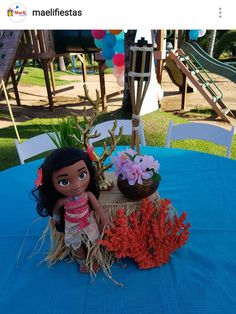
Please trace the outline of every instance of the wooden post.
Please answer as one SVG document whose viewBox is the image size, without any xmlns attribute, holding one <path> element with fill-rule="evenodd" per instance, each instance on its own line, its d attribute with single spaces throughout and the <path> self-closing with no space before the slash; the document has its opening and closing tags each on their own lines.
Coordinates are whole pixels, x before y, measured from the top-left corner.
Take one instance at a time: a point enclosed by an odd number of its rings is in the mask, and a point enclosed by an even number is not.
<svg viewBox="0 0 236 314">
<path fill-rule="evenodd" d="M 16 83 L 18 84 L 20 80 L 22 74 L 25 66 L 28 60 L 29 59 L 24 59 L 21 65 L 21 67 L 19 71 L 17 73 Z"/>
<path fill-rule="evenodd" d="M 179 49 L 181 46 L 182 41 L 182 37 L 183 31 L 182 30 L 178 30 L 178 36 L 177 34 L 178 38 L 177 43 Z"/>
<path fill-rule="evenodd" d="M 53 94 L 54 95 L 55 95 L 56 89 L 56 85 L 54 73 L 53 63 L 53 59 L 49 64 L 50 75 L 51 79 Z"/>
<path fill-rule="evenodd" d="M 107 102 L 106 98 L 105 81 L 104 73 L 105 67 L 105 60 L 98 60 L 99 70 L 100 87 L 101 93 L 102 105 L 102 109 L 103 111 L 107 111 Z"/>
<path fill-rule="evenodd" d="M 157 30 L 156 38 L 156 42 L 157 46 L 156 50 L 154 54 L 156 62 L 156 75 L 158 83 L 161 84 L 162 80 L 163 62 L 163 50 L 165 53 L 165 41 L 164 39 L 165 35 L 165 31 L 163 30 Z"/>
<path fill-rule="evenodd" d="M 180 47 L 178 47 L 179 43 L 178 35 L 178 33 L 179 35 L 178 30 L 174 30 L 174 50 L 176 50 Z"/>
<path fill-rule="evenodd" d="M 18 89 L 17 85 L 17 81 L 16 80 L 14 71 L 13 67 L 11 67 L 10 74 L 12 81 L 12 83 L 16 99 L 17 106 L 21 106 L 21 103 Z"/>
<path fill-rule="evenodd" d="M 78 57 L 81 62 L 82 68 L 82 72 L 83 80 L 84 84 L 87 80 L 87 76 L 86 65 L 85 54 L 78 54 Z"/>
<path fill-rule="evenodd" d="M 40 30 L 37 31 L 38 36 L 40 51 L 42 53 L 46 51 L 44 36 L 44 31 Z"/>
<path fill-rule="evenodd" d="M 182 93 L 181 106 L 181 110 L 184 110 L 185 112 L 186 106 L 186 102 L 187 86 L 187 78 L 185 74 L 183 72 L 183 80 Z"/>
<path fill-rule="evenodd" d="M 50 108 L 51 112 L 53 109 L 53 100 L 51 91 L 50 80 L 48 72 L 49 68 L 49 65 L 51 61 L 50 59 L 42 59 L 41 62 L 42 60 L 44 74 L 46 86 L 47 92 Z"/>
</svg>

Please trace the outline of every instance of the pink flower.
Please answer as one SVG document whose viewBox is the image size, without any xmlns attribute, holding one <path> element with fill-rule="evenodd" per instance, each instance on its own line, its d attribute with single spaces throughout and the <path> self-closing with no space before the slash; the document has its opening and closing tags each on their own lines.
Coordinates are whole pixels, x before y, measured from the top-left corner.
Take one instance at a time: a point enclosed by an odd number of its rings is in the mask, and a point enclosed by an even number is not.
<svg viewBox="0 0 236 314">
<path fill-rule="evenodd" d="M 123 180 L 127 179 L 130 185 L 139 184 L 143 184 L 143 181 L 151 178 L 153 175 L 158 173 L 160 166 L 157 160 L 154 160 L 153 156 L 143 155 L 145 156 L 139 156 L 133 149 L 128 149 L 124 152 L 119 152 L 117 156 L 112 158 L 115 170 L 115 174 L 118 176 L 121 175 Z"/>
<path fill-rule="evenodd" d="M 153 156 L 143 155 L 145 156 L 136 156 L 134 160 L 134 163 L 139 163 L 142 170 L 144 171 L 148 171 L 152 170 L 156 173 L 157 173 L 160 167 L 160 165 L 157 160 L 154 160 Z"/>
<path fill-rule="evenodd" d="M 118 176 L 121 172 L 121 171 L 125 164 L 131 162 L 131 161 L 127 155 L 123 152 L 118 152 L 118 153 L 117 157 L 112 157 L 112 161 L 114 165 L 115 169 L 115 174 Z"/>
<path fill-rule="evenodd" d="M 123 168 L 121 170 L 122 177 L 123 179 L 127 179 L 130 185 L 134 185 L 135 183 L 142 184 L 143 184 L 143 180 L 146 180 L 152 177 L 152 172 L 146 172 L 145 169 L 142 169 L 141 164 L 138 162 L 134 160 L 134 162 L 133 163 L 129 161 L 128 163 L 124 164 Z"/>
<path fill-rule="evenodd" d="M 159 173 L 158 172 L 160 168 L 160 165 L 158 161 L 156 159 L 153 163 L 153 168 L 155 173 Z"/>
<path fill-rule="evenodd" d="M 129 163 L 125 164 L 121 171 L 122 179 L 127 179 L 130 185 L 134 185 L 136 182 L 140 183 L 141 176 L 141 172 L 142 172 L 139 166 L 132 163 Z"/>
<path fill-rule="evenodd" d="M 37 175 L 38 175 L 35 181 L 35 184 L 36 188 L 37 188 L 42 185 L 43 177 L 43 173 L 42 168 L 39 168 L 37 171 Z"/>
</svg>

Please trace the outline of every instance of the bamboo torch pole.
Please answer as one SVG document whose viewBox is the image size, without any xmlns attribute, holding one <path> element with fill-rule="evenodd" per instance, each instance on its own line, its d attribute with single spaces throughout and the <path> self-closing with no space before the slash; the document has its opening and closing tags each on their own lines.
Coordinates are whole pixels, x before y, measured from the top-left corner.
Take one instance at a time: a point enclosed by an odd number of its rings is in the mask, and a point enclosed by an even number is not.
<svg viewBox="0 0 236 314">
<path fill-rule="evenodd" d="M 13 123 L 14 128 L 17 138 L 19 142 L 21 141 L 20 138 L 17 128 L 14 117 L 12 111 L 9 100 L 8 95 L 7 93 L 5 84 L 3 80 L 2 79 L 1 83 L 3 87 L 4 94 L 8 107 L 9 112 L 11 117 L 11 119 Z"/>
<path fill-rule="evenodd" d="M 148 86 L 150 82 L 151 68 L 151 54 L 153 50 L 144 38 L 141 38 L 136 45 L 130 47 L 131 58 L 131 63 L 129 75 L 129 80 L 132 109 L 133 114 L 132 117 L 132 131 L 131 146 L 133 149 L 136 148 L 137 153 L 140 153 L 139 140 L 139 132 L 138 132 L 140 120 L 140 113 L 142 105 Z"/>
<path fill-rule="evenodd" d="M 136 111 L 135 92 L 135 80 L 134 76 L 130 76 L 130 92 L 132 108 L 132 113 L 134 114 Z M 135 126 L 135 122 L 133 118 L 132 121 L 132 131 L 131 146 L 133 150 L 136 142 L 135 139 L 135 134 L 134 130 Z M 137 54 L 135 50 L 133 53 L 132 59 L 131 70 L 133 74 L 135 71 L 136 62 L 136 58 Z"/>
</svg>

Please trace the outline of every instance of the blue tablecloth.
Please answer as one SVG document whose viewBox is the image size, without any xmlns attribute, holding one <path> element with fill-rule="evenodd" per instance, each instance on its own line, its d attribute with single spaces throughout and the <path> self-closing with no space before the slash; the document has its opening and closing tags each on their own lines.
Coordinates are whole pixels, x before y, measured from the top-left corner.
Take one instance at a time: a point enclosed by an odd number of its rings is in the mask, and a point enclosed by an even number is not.
<svg viewBox="0 0 236 314">
<path fill-rule="evenodd" d="M 225 314 L 236 313 L 236 199 L 235 195 L 236 179 L 236 161 L 215 156 L 184 150 L 146 147 L 141 149 L 143 154 L 152 154 L 161 164 L 160 172 L 162 179 L 159 189 L 162 198 L 169 198 L 180 215 L 184 211 L 188 212 L 187 221 L 191 223 L 191 233 L 186 245 L 174 253 L 169 263 L 159 268 L 148 270 L 139 270 L 133 261 L 126 261 L 126 268 L 122 269 L 119 264 L 112 267 L 113 277 L 125 285 L 121 288 L 115 285 L 100 272 L 94 281 L 87 275 L 78 273 L 75 263 L 60 262 L 50 268 L 45 264 L 40 264 L 47 250 L 47 242 L 38 254 L 29 259 L 32 252 L 47 223 L 47 218 L 42 218 L 31 225 L 37 217 L 35 205 L 30 196 L 36 174 L 36 169 L 42 161 L 36 161 L 9 169 L 0 173 L 1 218 L 0 223 L 0 314 L 32 313 L 105 314 L 179 314 L 198 313 Z"/>
</svg>

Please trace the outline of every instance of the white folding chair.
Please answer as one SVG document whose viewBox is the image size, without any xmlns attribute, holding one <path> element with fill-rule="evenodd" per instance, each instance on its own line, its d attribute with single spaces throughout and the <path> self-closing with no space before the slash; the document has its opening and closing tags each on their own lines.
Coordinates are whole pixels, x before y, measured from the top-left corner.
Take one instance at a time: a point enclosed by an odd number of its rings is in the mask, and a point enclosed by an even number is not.
<svg viewBox="0 0 236 314">
<path fill-rule="evenodd" d="M 100 136 L 95 138 L 91 138 L 89 141 L 90 144 L 92 144 L 99 141 L 109 137 L 110 135 L 108 131 L 112 129 L 115 120 L 110 120 L 98 124 L 94 126 L 91 130 L 92 135 L 93 134 L 97 131 L 100 135 Z M 132 120 L 128 120 L 118 119 L 117 122 L 117 127 L 115 130 L 114 134 L 117 135 L 119 134 L 120 127 L 123 127 L 123 135 L 131 135 L 132 133 Z M 140 139 L 140 144 L 146 147 L 146 143 L 141 119 L 140 120 L 139 127 L 138 131 Z"/>
<path fill-rule="evenodd" d="M 166 147 L 170 147 L 171 141 L 173 140 L 196 139 L 209 141 L 219 145 L 227 147 L 226 158 L 230 156 L 231 149 L 234 132 L 235 127 L 232 126 L 231 131 L 218 126 L 202 123 L 190 123 L 174 125 L 171 120 L 169 123 L 168 133 L 166 139 Z"/>
<path fill-rule="evenodd" d="M 38 135 L 27 140 L 21 143 L 16 139 L 15 138 L 15 143 L 18 154 L 20 161 L 21 164 L 24 164 L 26 160 L 30 158 L 38 155 L 44 152 L 55 149 L 57 148 L 55 144 L 48 134 L 44 133 L 45 134 Z M 53 131 L 49 134 L 53 135 Z"/>
</svg>

